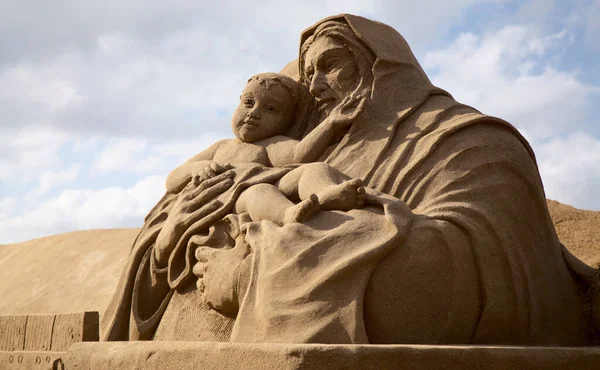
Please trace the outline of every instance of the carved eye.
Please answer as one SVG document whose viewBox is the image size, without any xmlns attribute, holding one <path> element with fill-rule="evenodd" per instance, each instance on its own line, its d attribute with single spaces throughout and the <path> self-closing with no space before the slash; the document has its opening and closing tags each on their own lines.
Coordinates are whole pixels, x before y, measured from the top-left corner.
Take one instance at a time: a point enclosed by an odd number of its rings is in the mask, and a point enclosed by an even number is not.
<svg viewBox="0 0 600 370">
<path fill-rule="evenodd" d="M 245 106 L 250 108 L 254 106 L 254 101 L 253 99 L 246 98 L 243 102 Z"/>
<path fill-rule="evenodd" d="M 314 70 L 310 70 L 305 72 L 306 77 L 308 82 L 312 81 L 314 74 Z"/>
<path fill-rule="evenodd" d="M 327 72 L 330 72 L 336 68 L 338 64 L 338 60 L 334 58 L 327 60 L 327 62 L 325 64 L 325 68 Z"/>
<path fill-rule="evenodd" d="M 266 111 L 271 112 L 276 112 L 277 110 L 277 108 L 275 106 L 271 105 L 267 105 L 265 108 Z"/>
</svg>

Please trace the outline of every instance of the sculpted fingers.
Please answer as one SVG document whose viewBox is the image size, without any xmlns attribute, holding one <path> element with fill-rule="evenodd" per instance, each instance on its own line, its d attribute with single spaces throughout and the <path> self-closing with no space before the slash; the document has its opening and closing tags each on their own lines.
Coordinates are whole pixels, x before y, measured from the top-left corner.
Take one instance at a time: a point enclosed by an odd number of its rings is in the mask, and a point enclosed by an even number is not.
<svg viewBox="0 0 600 370">
<path fill-rule="evenodd" d="M 224 172 L 233 168 L 234 167 L 230 164 L 220 164 L 215 162 L 211 162 L 209 166 L 211 169 L 215 174 L 220 174 Z"/>
<path fill-rule="evenodd" d="M 335 123 L 340 126 L 345 126 L 352 123 L 364 110 L 366 99 L 362 93 L 355 92 L 346 96 L 330 115 Z"/>
<path fill-rule="evenodd" d="M 345 107 L 345 108 L 350 109 L 356 109 L 363 99 L 364 99 L 362 93 L 357 92 L 353 92 L 355 93 L 350 94 L 349 99 Z"/>
<path fill-rule="evenodd" d="M 340 109 L 341 110 L 345 109 L 351 101 L 352 100 L 352 96 L 350 95 L 346 95 L 342 100 L 339 105 Z"/>
<path fill-rule="evenodd" d="M 366 103 L 366 98 L 365 98 L 360 95 L 356 98 L 360 99 L 358 102 L 356 107 L 352 113 L 349 117 L 349 119 L 353 120 L 363 113 Z"/>
<path fill-rule="evenodd" d="M 199 192 L 198 188 L 202 184 L 204 180 L 203 176 L 196 174 L 192 178 L 186 186 L 181 192 L 180 198 L 177 200 L 180 202 L 188 201 L 194 198 Z"/>
<path fill-rule="evenodd" d="M 218 174 L 210 165 L 204 168 L 205 177 L 206 179 L 211 178 L 217 175 Z"/>
<path fill-rule="evenodd" d="M 200 207 L 196 210 L 188 214 L 185 218 L 185 224 L 189 226 L 198 220 L 203 218 L 209 215 L 219 209 L 223 204 L 221 201 L 215 199 Z"/>
<path fill-rule="evenodd" d="M 222 181 L 227 179 L 232 180 L 235 176 L 235 172 L 232 170 L 227 170 L 227 171 L 205 180 L 200 184 L 196 190 L 197 191 L 196 195 L 203 191 L 204 190 L 212 187 L 216 184 Z"/>
<path fill-rule="evenodd" d="M 226 183 L 229 186 L 226 186 L 225 190 L 233 184 L 232 178 L 233 178 L 235 174 L 232 170 L 230 170 L 211 178 L 203 180 L 203 179 L 198 180 L 198 186 L 185 189 L 185 200 L 193 200 L 203 193 L 206 189 L 211 189 L 218 184 Z"/>
<path fill-rule="evenodd" d="M 202 190 L 194 193 L 196 201 L 204 202 L 208 200 L 213 199 L 233 186 L 234 182 L 231 178 L 224 178 L 214 184 L 213 185 Z M 202 183 L 199 187 L 200 188 L 202 187 Z"/>
<path fill-rule="evenodd" d="M 228 171 L 215 177 L 201 182 L 199 186 L 184 189 L 184 193 L 182 193 L 174 206 L 173 212 L 183 216 L 181 219 L 181 223 L 188 226 L 200 219 L 216 211 L 223 203 L 216 199 L 220 194 L 231 188 L 234 183 L 232 179 L 233 172 Z"/>
</svg>

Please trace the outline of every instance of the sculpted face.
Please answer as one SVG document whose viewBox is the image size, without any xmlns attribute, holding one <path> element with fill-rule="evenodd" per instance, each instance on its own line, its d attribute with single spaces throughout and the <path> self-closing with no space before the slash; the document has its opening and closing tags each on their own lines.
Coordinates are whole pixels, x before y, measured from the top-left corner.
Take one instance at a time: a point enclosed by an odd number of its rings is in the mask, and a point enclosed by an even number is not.
<svg viewBox="0 0 600 370">
<path fill-rule="evenodd" d="M 247 85 L 240 98 L 240 102 L 233 115 L 232 120 L 232 129 L 235 135 L 239 140 L 251 143 L 270 137 L 282 134 L 290 127 L 294 111 L 294 102 L 288 91 L 282 85 L 272 84 L 269 86 L 254 79 L 252 79 Z"/>
<path fill-rule="evenodd" d="M 339 41 L 333 38 L 327 37 L 322 37 L 314 41 L 305 54 L 304 73 L 309 84 L 310 93 L 317 99 L 317 108 L 322 115 L 329 115 L 332 109 L 338 105 L 345 97 L 357 88 L 360 82 L 359 69 L 352 52 Z"/>
</svg>

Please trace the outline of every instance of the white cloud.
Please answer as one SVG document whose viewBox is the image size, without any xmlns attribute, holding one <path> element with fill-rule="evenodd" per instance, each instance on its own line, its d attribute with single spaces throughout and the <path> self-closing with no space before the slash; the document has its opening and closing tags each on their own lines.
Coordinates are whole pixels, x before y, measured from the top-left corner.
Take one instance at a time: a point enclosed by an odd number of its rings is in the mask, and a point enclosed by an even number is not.
<svg viewBox="0 0 600 370">
<path fill-rule="evenodd" d="M 140 166 L 141 154 L 144 154 L 147 145 L 144 140 L 136 139 L 112 139 L 109 143 L 98 155 L 92 167 L 92 171 L 111 172 L 115 171 L 122 172 L 138 172 L 142 173 L 152 169 L 147 166 Z"/>
<path fill-rule="evenodd" d="M 587 6 L 582 7 L 583 12 L 583 16 L 586 21 L 585 37 L 589 45 L 597 50 L 599 48 L 597 40 L 598 33 L 600 32 L 600 0 L 592 0 L 587 3 Z"/>
<path fill-rule="evenodd" d="M 564 71 L 556 69 L 550 60 L 560 52 L 560 47 L 567 42 L 567 32 L 562 32 L 546 35 L 541 34 L 533 28 L 524 26 L 508 26 L 498 31 L 480 36 L 467 33 L 461 35 L 447 48 L 426 53 L 423 66 L 430 71 L 431 80 L 437 85 L 451 92 L 457 100 L 475 107 L 484 113 L 501 117 L 509 121 L 519 128 L 527 130 L 531 137 L 542 139 L 578 128 L 582 128 L 591 109 L 594 96 L 599 90 L 580 81 L 577 71 Z"/>
<path fill-rule="evenodd" d="M 59 150 L 67 141 L 67 135 L 50 128 L 42 126 L 34 126 L 26 129 L 22 129 L 14 131 L 0 129 L 1 134 L 0 137 L 0 186 L 3 182 L 12 184 L 24 182 L 28 183 L 36 180 L 40 174 L 59 164 L 60 160 Z"/>
<path fill-rule="evenodd" d="M 71 81 L 62 79 L 53 75 L 46 70 L 40 70 L 29 66 L 21 65 L 12 68 L 8 68 L 0 74 L 0 101 L 16 100 L 21 103 L 27 104 L 40 105 L 51 112 L 55 112 L 66 109 L 69 105 L 74 105 L 80 102 L 81 98 L 78 94 L 74 85 Z"/>
<path fill-rule="evenodd" d="M 11 216 L 14 212 L 16 208 L 17 200 L 18 199 L 12 198 L 0 198 L 0 219 L 7 218 Z"/>
<path fill-rule="evenodd" d="M 123 227 L 140 227 L 145 216 L 164 193 L 164 178 L 157 176 L 151 176 L 142 179 L 130 188 L 112 187 L 94 191 L 73 189 L 63 191 L 56 197 L 40 202 L 34 202 L 27 204 L 19 204 L 25 211 L 19 214 L 12 212 L 0 212 L 0 243 L 8 243 L 75 230 L 86 229 Z M 16 200 L 12 199 L 1 199 L 0 206 L 7 205 L 14 210 Z"/>
<path fill-rule="evenodd" d="M 542 177 L 544 181 L 547 198 L 555 199 L 578 208 L 589 209 L 600 209 L 600 197 L 598 197 L 598 189 L 600 189 L 600 140 L 582 132 L 575 132 L 564 138 L 555 138 L 545 143 L 534 144 Z"/>
<path fill-rule="evenodd" d="M 74 164 L 64 170 L 60 171 L 45 171 L 40 174 L 39 179 L 39 183 L 37 187 L 36 187 L 31 195 L 38 196 L 42 195 L 46 193 L 50 190 L 58 186 L 68 184 L 75 180 L 79 174 L 81 166 L 80 164 Z"/>
</svg>

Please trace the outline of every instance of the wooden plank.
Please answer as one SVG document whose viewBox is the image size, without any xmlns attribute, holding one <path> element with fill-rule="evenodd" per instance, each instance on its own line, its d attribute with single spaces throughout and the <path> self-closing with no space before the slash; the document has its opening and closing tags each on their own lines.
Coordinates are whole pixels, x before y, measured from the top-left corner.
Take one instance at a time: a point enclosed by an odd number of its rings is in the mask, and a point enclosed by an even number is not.
<svg viewBox="0 0 600 370">
<path fill-rule="evenodd" d="M 55 315 L 29 315 L 27 320 L 25 340 L 24 351 L 49 351 L 51 347 Z"/>
<path fill-rule="evenodd" d="M 23 315 L 18 316 L 0 316 L 0 351 L 6 351 L 23 350 L 24 346 L 26 330 L 27 316 Z"/>
<path fill-rule="evenodd" d="M 83 341 L 99 341 L 99 316 L 98 312 L 85 312 L 79 313 L 56 315 L 52 336 L 51 351 L 66 351 L 71 344 Z"/>
</svg>

